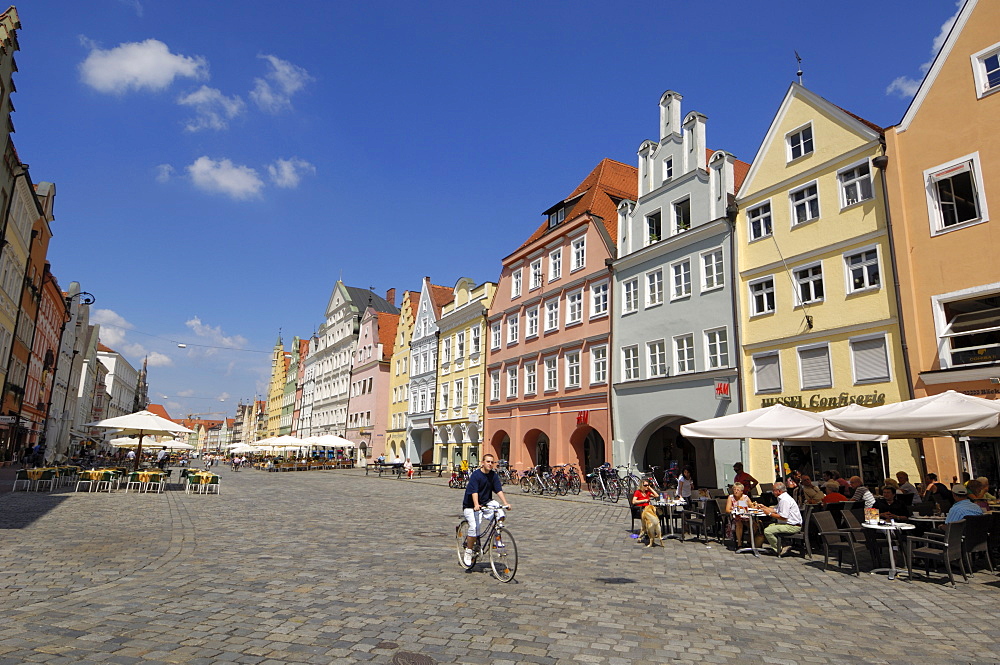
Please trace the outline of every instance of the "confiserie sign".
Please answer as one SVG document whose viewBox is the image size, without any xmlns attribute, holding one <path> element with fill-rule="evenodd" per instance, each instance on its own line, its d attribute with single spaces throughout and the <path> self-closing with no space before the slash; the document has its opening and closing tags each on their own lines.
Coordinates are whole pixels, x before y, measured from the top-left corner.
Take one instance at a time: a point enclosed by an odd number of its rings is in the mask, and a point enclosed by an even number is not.
<svg viewBox="0 0 1000 665">
<path fill-rule="evenodd" d="M 803 409 L 810 408 L 832 408 L 846 406 L 850 404 L 857 404 L 867 406 L 878 406 L 886 403 L 886 393 L 851 394 L 847 392 L 843 392 L 836 396 L 825 397 L 820 394 L 778 396 L 761 399 L 762 408 L 776 404 L 782 404 L 790 407 Z"/>
</svg>

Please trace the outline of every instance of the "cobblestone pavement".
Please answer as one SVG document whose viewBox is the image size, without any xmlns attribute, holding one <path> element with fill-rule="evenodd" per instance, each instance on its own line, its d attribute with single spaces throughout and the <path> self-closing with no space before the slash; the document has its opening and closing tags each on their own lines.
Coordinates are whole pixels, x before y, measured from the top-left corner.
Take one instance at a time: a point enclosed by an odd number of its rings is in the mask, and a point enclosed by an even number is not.
<svg viewBox="0 0 1000 665">
<path fill-rule="evenodd" d="M 643 548 L 630 538 L 626 504 L 605 505 L 583 496 L 561 501 L 511 492 L 514 508 L 507 521 L 517 539 L 521 565 L 512 584 L 499 584 L 484 566 L 468 573 L 458 567 L 452 541 L 462 496 L 436 477 L 409 481 L 367 476 L 356 470 L 273 474 L 222 470 L 222 496 L 167 494 L 9 493 L 0 496 L 0 663 L 325 663 L 340 662 L 413 663 L 415 653 L 439 663 L 795 663 L 988 663 L 1000 661 L 999 578 L 984 571 L 953 589 L 934 580 L 909 580 L 822 570 L 822 561 L 737 555 L 716 544 L 668 541 L 665 548 Z"/>
</svg>

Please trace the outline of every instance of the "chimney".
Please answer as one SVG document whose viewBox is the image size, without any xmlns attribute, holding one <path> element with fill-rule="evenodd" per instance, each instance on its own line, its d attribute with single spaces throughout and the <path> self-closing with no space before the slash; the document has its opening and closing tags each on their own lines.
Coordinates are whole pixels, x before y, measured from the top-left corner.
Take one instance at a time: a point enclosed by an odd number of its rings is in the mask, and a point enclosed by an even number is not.
<svg viewBox="0 0 1000 665">
<path fill-rule="evenodd" d="M 395 306 L 395 302 L 396 288 L 391 288 L 387 290 L 385 298 L 387 302 L 391 305 Z"/>
</svg>

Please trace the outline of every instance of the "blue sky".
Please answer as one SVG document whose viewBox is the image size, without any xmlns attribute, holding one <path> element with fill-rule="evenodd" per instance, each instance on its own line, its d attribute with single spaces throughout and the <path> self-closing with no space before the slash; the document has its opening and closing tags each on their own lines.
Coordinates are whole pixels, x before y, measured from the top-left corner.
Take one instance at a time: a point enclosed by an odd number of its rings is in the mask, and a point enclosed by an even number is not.
<svg viewBox="0 0 1000 665">
<path fill-rule="evenodd" d="M 57 183 L 56 218 L 49 259 L 64 289 L 73 280 L 97 297 L 95 318 L 105 323 L 103 339 L 137 365 L 149 354 L 151 400 L 166 404 L 172 415 L 234 410 L 235 401 L 263 394 L 270 368 L 268 352 L 277 337 L 308 336 L 321 324 L 330 290 L 339 276 L 352 286 L 418 290 L 422 276 L 450 286 L 462 275 L 481 281 L 498 279 L 501 259 L 536 229 L 544 209 L 566 196 L 604 156 L 633 164 L 641 141 L 656 137 L 658 97 L 669 88 L 684 95 L 684 110 L 708 115 L 708 144 L 750 162 L 796 70 L 794 50 L 802 56 L 806 87 L 875 124 L 898 123 L 957 5 L 951 0 L 906 0 L 818 2 L 593 2 L 429 3 L 224 0 L 35 0 L 17 5 L 22 23 L 14 105 L 15 143 L 34 180 Z"/>
</svg>

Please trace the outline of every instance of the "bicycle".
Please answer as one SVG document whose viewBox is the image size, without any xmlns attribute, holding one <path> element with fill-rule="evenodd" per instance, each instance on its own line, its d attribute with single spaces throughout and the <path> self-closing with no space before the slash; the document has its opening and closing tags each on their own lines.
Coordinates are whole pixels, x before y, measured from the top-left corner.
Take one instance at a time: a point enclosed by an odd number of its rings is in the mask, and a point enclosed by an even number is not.
<svg viewBox="0 0 1000 665">
<path fill-rule="evenodd" d="M 480 556 L 484 555 L 483 544 L 487 542 L 489 562 L 494 575 L 500 582 L 507 583 L 514 579 L 517 568 L 517 550 L 514 538 L 504 523 L 505 515 L 499 503 L 494 500 L 482 507 L 476 539 L 476 546 L 473 550 L 472 564 L 467 566 L 464 559 L 465 547 L 469 526 L 468 522 L 463 518 L 456 528 L 456 548 L 460 565 L 467 570 L 471 570 L 476 564 Z"/>
<path fill-rule="evenodd" d="M 587 477 L 589 489 L 593 498 L 602 500 L 606 498 L 612 502 L 618 502 L 621 492 L 621 485 L 616 474 L 609 464 L 604 464 Z"/>
<path fill-rule="evenodd" d="M 470 473 L 466 471 L 453 471 L 448 483 L 448 486 L 452 488 L 463 489 L 466 487 Z"/>
</svg>

